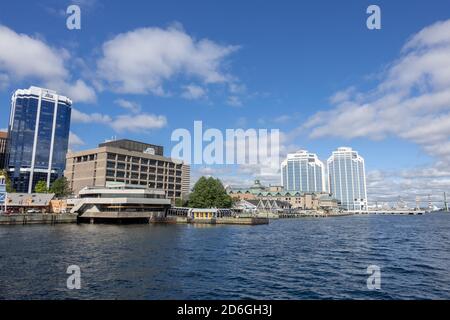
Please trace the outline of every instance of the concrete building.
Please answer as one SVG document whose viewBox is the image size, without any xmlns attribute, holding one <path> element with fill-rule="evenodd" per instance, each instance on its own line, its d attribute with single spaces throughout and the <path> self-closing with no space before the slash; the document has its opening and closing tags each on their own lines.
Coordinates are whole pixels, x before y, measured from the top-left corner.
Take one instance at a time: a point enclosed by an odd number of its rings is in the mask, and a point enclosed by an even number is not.
<svg viewBox="0 0 450 320">
<path fill-rule="evenodd" d="M 191 175 L 190 166 L 188 165 L 183 164 L 182 169 L 182 183 L 181 190 L 183 198 L 184 199 L 190 192 L 191 187 L 190 180 Z"/>
<path fill-rule="evenodd" d="M 7 151 L 7 136 L 8 136 L 7 132 L 0 131 L 0 170 L 5 168 L 6 155 Z"/>
<path fill-rule="evenodd" d="M 170 200 L 166 199 L 164 190 L 150 189 L 144 186 L 136 185 L 129 185 L 122 183 L 108 182 L 106 186 L 98 187 L 84 187 L 78 194 L 78 198 L 74 200 L 74 205 L 71 209 L 71 213 L 77 214 L 81 222 L 87 220 L 91 222 L 98 221 L 131 221 L 138 220 L 149 221 L 149 219 L 162 218 L 166 216 L 167 211 L 170 207 Z"/>
<path fill-rule="evenodd" d="M 154 189 L 163 190 L 166 197 L 174 203 L 176 199 L 181 199 L 189 189 L 190 174 L 189 165 L 184 165 L 182 161 L 165 157 L 161 155 L 162 147 L 136 142 L 132 143 L 128 140 L 120 140 L 102 143 L 98 148 L 84 151 L 69 153 L 67 155 L 65 176 L 68 180 L 70 188 L 76 193 L 86 187 L 103 187 L 109 182 L 119 182 L 131 185 L 138 185 Z"/>
<path fill-rule="evenodd" d="M 50 90 L 36 87 L 23 90 L 17 90 L 12 97 L 8 132 L 7 155 L 6 166 L 11 180 L 12 188 L 19 192 L 32 193 L 37 182 L 45 180 L 49 188 L 51 183 L 63 174 L 65 166 L 65 158 L 68 147 L 72 101 L 68 98 Z"/>
<path fill-rule="evenodd" d="M 325 166 L 318 158 L 316 154 L 303 150 L 301 150 L 295 153 L 288 154 L 287 158 L 281 163 L 281 181 L 285 190 L 289 191 L 312 192 L 326 192 L 325 177 Z"/>
<path fill-rule="evenodd" d="M 329 178 L 330 191 L 333 195 L 333 197 L 339 200 L 343 209 L 353 211 L 367 211 L 367 200 L 366 181 L 364 159 L 355 151 L 347 147 L 342 147 L 334 151 L 327 162 Z"/>
</svg>

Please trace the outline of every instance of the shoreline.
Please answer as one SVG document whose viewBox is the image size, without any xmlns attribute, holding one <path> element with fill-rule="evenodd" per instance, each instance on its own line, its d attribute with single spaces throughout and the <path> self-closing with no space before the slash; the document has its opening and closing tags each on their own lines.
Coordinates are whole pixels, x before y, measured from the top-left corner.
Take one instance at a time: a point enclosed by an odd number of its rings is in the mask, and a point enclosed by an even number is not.
<svg viewBox="0 0 450 320">
<path fill-rule="evenodd" d="M 0 225 L 17 225 L 40 224 L 49 224 L 51 225 L 58 224 L 77 223 L 77 215 L 71 214 L 51 214 L 49 213 L 47 214 L 20 214 L 0 215 Z"/>
</svg>

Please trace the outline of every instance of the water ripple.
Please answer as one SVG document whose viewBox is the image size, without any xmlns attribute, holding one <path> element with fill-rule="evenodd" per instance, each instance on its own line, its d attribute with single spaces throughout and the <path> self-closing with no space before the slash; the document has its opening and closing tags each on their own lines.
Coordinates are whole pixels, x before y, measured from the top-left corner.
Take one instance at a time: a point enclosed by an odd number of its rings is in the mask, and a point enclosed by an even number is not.
<svg viewBox="0 0 450 320">
<path fill-rule="evenodd" d="M 324 219 L 277 220 L 266 226 L 245 227 L 241 226 L 142 225 L 115 226 L 109 225 L 9 226 L 0 228 L 0 299 L 450 299 L 450 238 L 447 233 L 450 228 L 450 215 L 434 214 L 425 216 L 360 216 Z M 80 265 L 82 272 L 82 289 L 73 291 L 66 289 L 66 267 L 73 264 Z M 367 267 L 373 264 L 380 266 L 382 271 L 381 290 L 371 291 L 367 289 Z"/>
</svg>

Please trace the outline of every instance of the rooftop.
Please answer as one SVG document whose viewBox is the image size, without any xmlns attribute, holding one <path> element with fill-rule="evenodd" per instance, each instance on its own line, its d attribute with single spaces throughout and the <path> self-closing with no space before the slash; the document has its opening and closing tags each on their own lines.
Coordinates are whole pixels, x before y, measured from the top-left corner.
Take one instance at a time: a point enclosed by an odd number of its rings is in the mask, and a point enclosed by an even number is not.
<svg viewBox="0 0 450 320">
<path fill-rule="evenodd" d="M 145 153 L 153 155 L 158 155 L 163 156 L 163 147 L 158 145 L 150 144 L 142 142 L 126 139 L 121 139 L 119 140 L 115 140 L 109 141 L 99 144 L 99 147 L 106 147 L 104 146 L 114 147 L 130 151 L 139 152 Z"/>
<path fill-rule="evenodd" d="M 50 202 L 56 195 L 52 193 L 47 194 L 35 193 L 30 194 L 26 193 L 8 193 L 7 197 L 8 201 L 8 206 L 48 206 Z"/>
<path fill-rule="evenodd" d="M 44 99 L 55 101 L 57 96 L 58 100 L 66 103 L 70 105 L 72 105 L 72 100 L 71 100 L 67 97 L 62 95 L 58 95 L 57 92 L 49 89 L 37 87 L 36 86 L 32 86 L 27 89 L 19 89 L 15 91 L 13 98 L 19 95 L 30 95 L 41 96 L 41 94 Z"/>
</svg>

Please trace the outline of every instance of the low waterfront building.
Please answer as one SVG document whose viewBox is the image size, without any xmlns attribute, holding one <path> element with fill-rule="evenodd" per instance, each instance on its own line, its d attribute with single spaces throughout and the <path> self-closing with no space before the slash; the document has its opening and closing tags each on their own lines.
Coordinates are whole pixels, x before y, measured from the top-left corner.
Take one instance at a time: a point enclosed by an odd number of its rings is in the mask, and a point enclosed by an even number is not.
<svg viewBox="0 0 450 320">
<path fill-rule="evenodd" d="M 77 200 L 72 200 L 73 206 L 70 213 L 77 213 L 81 221 L 88 220 L 92 222 L 96 221 L 107 221 L 114 220 L 118 221 L 147 220 L 156 219 L 165 217 L 168 209 L 170 208 L 170 200 L 166 198 L 164 190 L 149 189 L 144 186 L 131 185 L 127 185 L 123 183 L 107 183 L 105 187 L 86 187 L 79 191 Z"/>
<path fill-rule="evenodd" d="M 236 214 L 230 209 L 218 209 L 214 208 L 204 209 L 192 208 L 189 212 L 190 216 L 193 220 L 194 222 L 200 220 L 214 220 L 218 218 L 221 218 L 232 217 Z"/>
<path fill-rule="evenodd" d="M 69 212 L 68 207 L 67 200 L 65 199 L 53 199 L 50 201 L 49 208 L 49 212 L 52 213 L 57 214 L 61 214 Z"/>
<path fill-rule="evenodd" d="M 292 207 L 290 203 L 285 201 L 265 199 L 258 199 L 256 200 L 241 200 L 235 203 L 233 208 L 239 211 L 246 213 L 258 213 L 262 212 L 281 213 L 286 213 L 291 211 Z"/>
<path fill-rule="evenodd" d="M 76 193 L 86 187 L 101 187 L 110 182 L 119 182 L 131 185 L 137 185 L 153 189 L 163 190 L 165 197 L 175 203 L 175 199 L 185 199 L 190 188 L 190 167 L 179 160 L 163 157 L 163 147 L 130 140 L 118 140 L 100 144 L 98 148 L 84 151 L 69 153 L 67 159 L 65 175 L 73 192 Z"/>
<path fill-rule="evenodd" d="M 268 191 L 275 188 L 273 187 L 263 187 L 259 180 L 256 180 L 253 186 L 249 188 L 237 188 L 227 187 L 227 192 L 232 198 L 236 200 L 257 201 L 261 200 L 274 201 L 280 201 L 289 203 L 292 209 L 311 210 L 317 210 L 321 209 L 328 210 L 338 210 L 338 200 L 334 199 L 329 193 L 307 193 L 296 191 L 286 191 L 276 186 L 277 191 Z"/>
<path fill-rule="evenodd" d="M 200 208 L 176 207 L 171 207 L 167 212 L 168 216 L 178 217 L 182 217 L 192 219 L 212 219 L 228 217 L 233 217 L 235 214 L 232 209 L 222 208 L 210 208 L 206 209 Z"/>
<path fill-rule="evenodd" d="M 55 194 L 51 193 L 47 194 L 35 193 L 8 193 L 6 199 L 6 206 L 9 213 L 50 213 L 51 201 L 55 198 Z"/>
<path fill-rule="evenodd" d="M 233 204 L 233 209 L 239 212 L 247 213 L 252 214 L 257 214 L 258 212 L 258 203 L 259 202 L 255 203 L 255 200 L 246 200 L 242 199 L 237 201 Z"/>
</svg>

